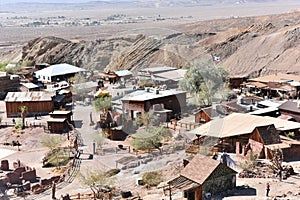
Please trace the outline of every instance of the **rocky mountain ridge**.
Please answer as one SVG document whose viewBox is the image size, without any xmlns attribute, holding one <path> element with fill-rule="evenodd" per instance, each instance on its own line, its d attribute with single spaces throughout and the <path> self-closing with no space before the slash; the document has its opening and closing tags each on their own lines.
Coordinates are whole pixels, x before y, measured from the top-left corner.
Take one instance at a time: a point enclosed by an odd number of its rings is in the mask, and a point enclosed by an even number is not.
<svg viewBox="0 0 300 200">
<path fill-rule="evenodd" d="M 173 28 L 177 30 L 177 34 L 173 32 L 163 37 L 147 36 L 139 34 L 126 35 L 103 40 L 74 42 L 54 37 L 38 38 L 29 42 L 23 47 L 22 56 L 22 60 L 32 60 L 38 63 L 46 62 L 52 64 L 65 62 L 89 69 L 94 69 L 101 70 L 108 69 L 117 70 L 128 69 L 137 70 L 144 67 L 159 66 L 166 65 L 181 68 L 186 67 L 191 60 L 205 56 L 209 58 L 213 54 L 221 57 L 220 65 L 227 69 L 232 76 L 254 76 L 279 72 L 285 72 L 298 73 L 300 70 L 300 11 L 286 14 L 268 16 L 225 19 L 200 22 Z"/>
</svg>

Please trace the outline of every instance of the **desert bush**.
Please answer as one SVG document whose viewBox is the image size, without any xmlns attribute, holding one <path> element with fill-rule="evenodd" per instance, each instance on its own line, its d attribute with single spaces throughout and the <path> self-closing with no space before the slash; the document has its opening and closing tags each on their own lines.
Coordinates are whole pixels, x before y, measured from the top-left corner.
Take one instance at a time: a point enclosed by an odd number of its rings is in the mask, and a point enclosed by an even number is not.
<svg viewBox="0 0 300 200">
<path fill-rule="evenodd" d="M 153 84 L 151 80 L 145 79 L 141 79 L 140 81 L 139 79 L 138 86 L 139 88 L 152 87 L 153 87 Z"/>
<path fill-rule="evenodd" d="M 119 173 L 120 171 L 120 169 L 111 169 L 106 172 L 107 177 L 111 177 Z"/>
<path fill-rule="evenodd" d="M 162 173 L 158 171 L 154 171 L 150 172 L 145 172 L 142 177 L 142 180 L 145 185 L 152 187 L 153 186 L 157 186 L 161 181 L 162 183 Z"/>
<path fill-rule="evenodd" d="M 25 60 L 22 62 L 22 66 L 32 66 L 33 65 L 33 61 L 27 60 Z"/>
<path fill-rule="evenodd" d="M 250 149 L 248 152 L 245 160 L 239 164 L 239 167 L 245 170 L 249 170 L 250 171 L 254 170 L 254 169 L 257 164 L 258 155 L 253 153 Z"/>
</svg>

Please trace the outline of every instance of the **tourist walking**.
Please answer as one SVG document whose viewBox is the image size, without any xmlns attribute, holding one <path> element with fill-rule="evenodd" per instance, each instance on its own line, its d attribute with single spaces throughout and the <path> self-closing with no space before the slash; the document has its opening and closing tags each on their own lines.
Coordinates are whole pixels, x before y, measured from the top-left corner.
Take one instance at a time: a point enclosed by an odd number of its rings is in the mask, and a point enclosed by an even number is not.
<svg viewBox="0 0 300 200">
<path fill-rule="evenodd" d="M 268 198 L 270 189 L 270 184 L 268 182 L 266 185 L 266 195 Z"/>
</svg>

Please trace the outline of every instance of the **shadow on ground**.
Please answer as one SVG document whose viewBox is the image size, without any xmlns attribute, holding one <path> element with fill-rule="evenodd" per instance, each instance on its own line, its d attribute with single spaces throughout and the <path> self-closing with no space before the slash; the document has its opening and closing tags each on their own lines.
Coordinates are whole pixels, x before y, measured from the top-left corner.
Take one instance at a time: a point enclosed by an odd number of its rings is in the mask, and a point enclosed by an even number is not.
<svg viewBox="0 0 300 200">
<path fill-rule="evenodd" d="M 224 193 L 220 194 L 216 196 L 213 197 L 216 199 L 223 199 L 224 197 L 239 196 L 256 196 L 257 194 L 257 192 L 255 188 L 252 188 L 248 186 L 239 186 L 234 189 Z"/>
<path fill-rule="evenodd" d="M 77 128 L 82 128 L 83 124 L 83 121 L 81 120 L 74 120 L 73 123 L 74 123 L 74 127 Z"/>
</svg>

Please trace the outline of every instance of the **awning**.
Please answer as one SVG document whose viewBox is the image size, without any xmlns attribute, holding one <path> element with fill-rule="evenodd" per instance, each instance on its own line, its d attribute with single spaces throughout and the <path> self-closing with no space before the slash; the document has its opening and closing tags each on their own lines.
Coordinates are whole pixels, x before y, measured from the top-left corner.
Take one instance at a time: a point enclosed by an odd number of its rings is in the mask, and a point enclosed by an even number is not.
<svg viewBox="0 0 300 200">
<path fill-rule="evenodd" d="M 201 186 L 201 185 L 183 176 L 180 176 L 168 182 L 168 184 L 172 187 L 182 190 L 188 190 L 196 188 Z"/>
</svg>

